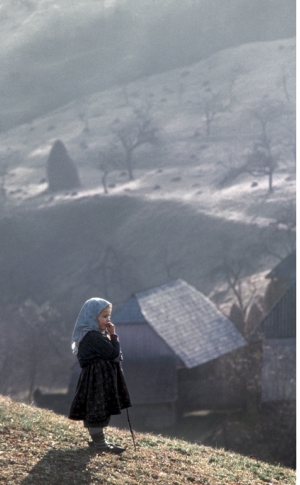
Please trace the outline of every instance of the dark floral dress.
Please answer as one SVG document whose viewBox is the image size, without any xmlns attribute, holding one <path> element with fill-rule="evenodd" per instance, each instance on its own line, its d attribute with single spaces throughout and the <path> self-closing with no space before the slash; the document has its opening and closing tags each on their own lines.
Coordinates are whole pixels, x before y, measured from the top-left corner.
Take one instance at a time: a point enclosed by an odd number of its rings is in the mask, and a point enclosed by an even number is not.
<svg viewBox="0 0 300 485">
<path fill-rule="evenodd" d="M 76 392 L 70 409 L 69 418 L 73 420 L 83 420 L 86 427 L 90 427 L 107 426 L 111 415 L 120 414 L 122 409 L 131 407 L 130 397 L 126 384 L 122 368 L 118 359 L 120 352 L 120 345 L 117 335 L 111 335 L 110 340 L 108 336 L 96 331 L 89 331 L 80 342 L 77 356 L 82 369 L 77 386 Z"/>
</svg>

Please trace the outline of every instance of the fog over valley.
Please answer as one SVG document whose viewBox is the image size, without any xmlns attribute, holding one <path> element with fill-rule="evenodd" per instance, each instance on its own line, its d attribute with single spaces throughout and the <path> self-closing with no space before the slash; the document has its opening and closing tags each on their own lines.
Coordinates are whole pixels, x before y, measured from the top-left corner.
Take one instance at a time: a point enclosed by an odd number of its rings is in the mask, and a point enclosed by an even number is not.
<svg viewBox="0 0 300 485">
<path fill-rule="evenodd" d="M 294 0 L 142 0 L 59 0 L 3 0 L 0 6 L 0 107 L 0 336 L 0 393 L 31 403 L 35 392 L 67 393 L 76 357 L 70 353 L 70 339 L 75 320 L 84 301 L 95 296 L 110 300 L 116 312 L 134 295 L 181 280 L 202 294 L 235 326 L 251 349 L 251 337 L 286 289 L 288 284 L 270 276 L 270 272 L 294 253 L 296 237 L 296 33 Z M 219 430 L 215 429 L 207 443 L 215 445 Z M 200 365 L 195 375 L 210 379 Z M 230 368 L 231 362 L 221 364 L 218 372 Z M 271 460 L 269 451 L 263 457 Z"/>
</svg>

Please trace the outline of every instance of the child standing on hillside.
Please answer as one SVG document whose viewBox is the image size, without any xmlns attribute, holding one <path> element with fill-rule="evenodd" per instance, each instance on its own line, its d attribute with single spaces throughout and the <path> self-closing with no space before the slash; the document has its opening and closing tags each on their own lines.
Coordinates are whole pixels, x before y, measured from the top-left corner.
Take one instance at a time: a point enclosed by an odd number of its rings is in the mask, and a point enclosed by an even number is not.
<svg viewBox="0 0 300 485">
<path fill-rule="evenodd" d="M 82 369 L 77 386 L 76 393 L 70 408 L 69 418 L 75 420 L 82 420 L 87 428 L 93 441 L 88 444 L 101 451 L 119 454 L 123 452 L 125 448 L 106 442 L 103 428 L 108 426 L 111 415 L 120 414 L 122 409 L 132 406 L 120 362 L 121 358 L 120 346 L 118 337 L 115 333 L 115 328 L 110 319 L 112 307 L 111 302 L 98 298 L 93 298 L 85 302 L 80 312 L 75 325 L 72 338 L 72 351 L 76 354 Z"/>
</svg>

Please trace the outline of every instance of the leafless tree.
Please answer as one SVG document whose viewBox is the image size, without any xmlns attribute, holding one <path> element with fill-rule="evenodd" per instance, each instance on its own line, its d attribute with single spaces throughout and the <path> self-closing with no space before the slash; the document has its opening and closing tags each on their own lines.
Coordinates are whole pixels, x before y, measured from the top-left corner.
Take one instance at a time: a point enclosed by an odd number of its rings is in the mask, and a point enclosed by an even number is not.
<svg viewBox="0 0 300 485">
<path fill-rule="evenodd" d="M 160 256 L 161 266 L 165 272 L 168 279 L 170 280 L 178 278 L 182 272 L 184 268 L 184 264 L 183 260 L 181 256 L 182 255 L 186 245 L 185 242 L 181 243 L 177 248 L 175 253 L 171 243 L 168 241 L 160 247 Z"/>
<path fill-rule="evenodd" d="M 259 136 L 262 142 L 262 143 L 266 143 L 266 140 L 269 140 L 268 131 L 269 125 L 281 118 L 285 111 L 285 105 L 281 100 L 269 99 L 266 95 L 262 100 L 256 103 L 256 105 L 250 111 L 255 119 L 259 122 L 260 128 L 260 134 Z"/>
<path fill-rule="evenodd" d="M 225 282 L 227 286 L 227 290 L 232 292 L 236 300 L 237 304 L 241 311 L 244 319 L 248 308 L 254 300 L 257 291 L 255 286 L 249 280 L 245 283 L 245 276 L 247 265 L 247 261 L 243 258 L 237 259 L 232 257 L 226 256 L 223 260 L 223 262 L 220 268 L 220 271 L 223 275 Z"/>
<path fill-rule="evenodd" d="M 105 195 L 108 193 L 107 178 L 110 172 L 117 169 L 117 168 L 121 168 L 122 164 L 121 156 L 118 152 L 115 145 L 111 145 L 105 150 L 99 152 L 96 158 L 96 165 L 98 169 L 102 172 L 102 183 Z"/>
<path fill-rule="evenodd" d="M 246 162 L 244 166 L 244 171 L 254 176 L 268 176 L 268 189 L 269 193 L 273 193 L 273 175 L 278 164 L 278 160 L 276 156 L 272 154 L 271 147 L 270 138 L 262 138 L 259 142 L 254 143 L 252 151 L 248 154 Z"/>
<path fill-rule="evenodd" d="M 125 158 L 124 162 L 129 176 L 129 181 L 134 179 L 133 173 L 134 165 L 133 153 L 141 146 L 147 144 L 155 144 L 159 141 L 157 136 L 158 128 L 154 123 L 150 113 L 150 107 L 149 105 L 142 109 L 134 108 L 133 111 L 133 115 L 126 121 L 122 122 L 118 120 L 113 124 L 113 132 L 116 138 L 120 142 L 125 154 Z"/>
<path fill-rule="evenodd" d="M 209 81 L 204 81 L 204 91 L 202 97 L 201 104 L 203 108 L 205 117 L 206 129 L 206 134 L 208 138 L 211 133 L 211 125 L 216 116 L 219 112 L 224 110 L 224 106 L 222 102 L 220 93 L 216 93 L 211 89 Z"/>
<path fill-rule="evenodd" d="M 286 100 L 290 103 L 291 99 L 288 88 L 288 82 L 291 76 L 287 69 L 285 65 L 282 65 L 281 67 L 281 71 L 277 81 L 277 85 L 278 87 L 282 87 Z"/>
<path fill-rule="evenodd" d="M 240 174 L 247 173 L 256 177 L 267 176 L 268 180 L 268 192 L 273 193 L 273 179 L 274 173 L 278 166 L 279 162 L 279 153 L 274 151 L 276 143 L 268 132 L 269 125 L 271 124 L 283 115 L 285 111 L 284 103 L 276 100 L 271 100 L 265 98 L 254 107 L 250 110 L 252 115 L 258 122 L 260 132 L 257 138 L 253 143 L 252 147 L 242 162 L 235 163 L 235 165 L 229 164 L 227 172 L 220 181 L 219 184 L 222 188 L 228 182 L 232 183 Z"/>
<path fill-rule="evenodd" d="M 66 350 L 69 346 L 69 340 L 65 326 L 59 314 L 47 303 L 40 305 L 31 300 L 27 300 L 19 307 L 11 308 L 1 319 L 2 334 L 0 343 L 1 349 L 0 365 L 2 372 L 1 388 L 15 392 L 18 390 L 27 391 L 27 401 L 32 402 L 34 388 L 38 383 L 51 381 L 55 376 L 51 375 L 53 371 L 52 367 L 54 363 L 65 361 Z"/>
</svg>

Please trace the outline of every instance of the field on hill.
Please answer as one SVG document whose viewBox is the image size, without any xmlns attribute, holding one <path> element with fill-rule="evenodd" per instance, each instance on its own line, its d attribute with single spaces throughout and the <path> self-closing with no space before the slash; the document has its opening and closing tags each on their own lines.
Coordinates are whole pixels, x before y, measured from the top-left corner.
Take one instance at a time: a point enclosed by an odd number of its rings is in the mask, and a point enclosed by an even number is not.
<svg viewBox="0 0 300 485">
<path fill-rule="evenodd" d="M 30 403 L 35 387 L 51 392 L 66 391 L 75 359 L 70 350 L 70 335 L 81 305 L 91 296 L 100 296 L 112 301 L 115 310 L 133 294 L 181 278 L 208 296 L 226 316 L 238 298 L 228 283 L 228 268 L 238 275 L 237 285 L 245 310 L 253 302 L 261 303 L 268 281 L 265 276 L 295 245 L 296 162 L 295 157 L 295 37 L 241 45 L 223 50 L 190 65 L 150 75 L 135 77 L 135 81 L 79 93 L 67 104 L 62 103 L 52 112 L 33 93 L 39 115 L 0 134 L 0 279 L 1 327 L 0 350 L 1 392 Z M 90 456 L 85 446 L 86 437 L 82 428 L 62 418 L 12 402 L 8 408 L 3 404 L 2 430 L 5 437 L 0 454 L 8 483 L 39 484 L 57 474 L 60 482 L 70 483 L 73 471 L 75 483 L 98 483 L 101 475 L 109 483 L 155 483 L 225 485 L 294 483 L 294 473 L 231 453 L 138 433 L 138 453 L 134 454 L 128 434 L 118 433 L 131 449 L 122 458 Z M 81 185 L 75 189 L 49 193 L 46 166 L 51 147 L 60 138 L 78 171 Z M 12 94 L 19 74 L 11 69 L 11 78 L 7 85 Z M 14 118 L 19 116 L 8 96 L 6 103 Z M 41 61 L 46 70 L 53 68 L 47 57 L 42 56 Z M 28 12 L 37 2 L 21 2 Z M 46 0 L 53 11 L 56 20 L 55 4 Z M 60 347 L 49 344 L 51 336 Z M 43 99 L 49 99 L 39 85 Z M 62 89 L 68 91 L 68 84 L 63 84 Z M 234 422 L 230 429 L 240 426 Z M 51 82 L 47 89 L 54 91 Z M 38 334 L 39 345 L 34 344 Z"/>
<path fill-rule="evenodd" d="M 81 423 L 74 423 L 59 415 L 20 403 L 16 403 L 7 397 L 0 396 L 0 485 L 55 485 L 59 484 L 82 485 L 112 484 L 117 485 L 150 485 L 154 484 L 175 485 L 199 484 L 208 485 L 295 485 L 296 481 L 294 471 L 284 467 L 270 465 L 257 460 L 253 457 L 245 457 L 238 454 L 208 447 L 191 444 L 182 440 L 165 438 L 160 435 L 136 433 L 136 452 L 134 449 L 129 431 L 108 428 L 109 439 L 123 444 L 128 447 L 122 456 L 92 453 L 87 446 L 87 434 Z"/>
</svg>

